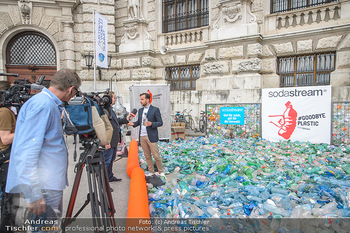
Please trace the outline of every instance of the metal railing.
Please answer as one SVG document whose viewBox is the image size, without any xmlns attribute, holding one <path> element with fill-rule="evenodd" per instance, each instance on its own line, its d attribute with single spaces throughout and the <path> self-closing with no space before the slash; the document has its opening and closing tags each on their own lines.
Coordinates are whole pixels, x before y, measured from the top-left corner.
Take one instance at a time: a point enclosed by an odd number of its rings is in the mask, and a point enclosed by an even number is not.
<svg viewBox="0 0 350 233">
<path fill-rule="evenodd" d="M 168 0 L 163 0 L 163 33 L 165 33 L 183 30 L 205 26 L 209 24 L 209 0 L 176 0 L 172 1 Z"/>
<path fill-rule="evenodd" d="M 196 80 L 199 79 L 200 75 L 200 66 L 198 65 L 191 65 L 187 66 L 166 67 L 165 70 L 166 75 L 165 80 L 169 82 L 171 90 L 195 90 L 196 88 Z"/>
<path fill-rule="evenodd" d="M 338 0 L 271 0 L 271 6 L 270 10 L 271 14 L 274 13 L 276 13 L 290 11 L 314 6 L 321 5 L 333 2 L 338 2 Z"/>
<path fill-rule="evenodd" d="M 320 53 L 293 56 L 279 57 L 277 59 L 277 73 L 280 77 L 280 87 L 306 86 L 326 85 L 330 85 L 330 74 L 335 68 L 335 52 L 328 52 L 324 53 Z"/>
</svg>

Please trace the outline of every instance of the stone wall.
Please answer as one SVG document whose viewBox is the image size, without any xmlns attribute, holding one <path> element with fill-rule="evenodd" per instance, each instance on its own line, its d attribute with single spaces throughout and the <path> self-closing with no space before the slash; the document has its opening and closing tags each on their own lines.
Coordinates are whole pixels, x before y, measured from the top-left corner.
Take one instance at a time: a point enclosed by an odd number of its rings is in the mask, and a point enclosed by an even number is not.
<svg viewBox="0 0 350 233">
<path fill-rule="evenodd" d="M 94 72 L 85 65 L 84 55 L 93 52 L 93 10 L 97 11 L 108 19 L 108 53 L 112 55 L 111 68 L 101 70 L 101 82 L 97 76 L 97 90 L 101 91 L 109 87 L 109 81 L 116 77 L 119 94 L 123 97 L 125 105 L 129 107 L 129 86 L 135 84 L 166 84 L 164 67 L 199 64 L 201 68 L 200 78 L 196 81 L 196 90 L 186 91 L 171 91 L 172 112 L 185 109 L 192 109 L 193 117 L 198 117 L 200 110 L 204 110 L 205 104 L 214 103 L 261 103 L 261 88 L 279 88 L 279 77 L 276 73 L 277 57 L 329 51 L 336 51 L 336 69 L 331 74 L 332 95 L 333 101 L 348 101 L 350 93 L 350 10 L 349 0 L 278 14 L 270 14 L 269 4 L 261 0 L 217 0 L 209 1 L 209 26 L 170 33 L 162 33 L 162 0 L 139 1 L 139 5 L 132 6 L 128 0 L 95 0 L 69 1 L 38 1 L 34 4 L 30 1 L 1 1 L 0 6 L 0 41 L 1 47 L 0 72 L 5 70 L 5 48 L 10 38 L 20 31 L 29 30 L 39 31 L 51 39 L 57 50 L 58 68 L 68 67 L 76 70 L 84 81 L 82 90 L 93 91 Z M 309 22 L 302 13 L 314 13 Z M 163 45 L 168 48 L 167 54 L 161 54 L 160 49 Z"/>
</svg>

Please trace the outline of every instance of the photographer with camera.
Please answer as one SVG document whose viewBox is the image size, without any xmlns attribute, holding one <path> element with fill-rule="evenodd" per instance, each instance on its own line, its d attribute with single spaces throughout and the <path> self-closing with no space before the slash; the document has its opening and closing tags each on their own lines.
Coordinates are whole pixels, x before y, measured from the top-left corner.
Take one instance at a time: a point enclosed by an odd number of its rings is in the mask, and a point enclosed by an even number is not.
<svg viewBox="0 0 350 233">
<path fill-rule="evenodd" d="M 114 93 L 115 92 L 109 91 L 108 95 L 111 100 L 109 106 L 106 106 L 105 109 L 108 117 L 112 125 L 113 129 L 113 135 L 110 144 L 105 146 L 106 150 L 103 153 L 105 160 L 106 168 L 109 182 L 114 182 L 121 181 L 122 179 L 115 177 L 112 170 L 113 166 L 113 163 L 116 158 L 118 144 L 121 142 L 121 132 L 120 125 L 129 123 L 130 115 L 128 117 L 124 118 L 117 118 L 116 114 L 114 112 L 112 107 L 116 102 L 116 97 Z M 112 188 L 111 191 L 113 191 Z"/>
<path fill-rule="evenodd" d="M 1 223 L 0 232 L 9 232 L 6 227 L 14 224 L 14 215 L 11 215 L 11 211 L 16 211 L 11 209 L 11 202 L 16 201 L 15 194 L 11 194 L 5 193 L 5 189 L 8 170 L 10 154 L 11 149 L 11 145 L 13 141 L 16 122 L 15 114 L 11 111 L 9 107 L 0 107 L 0 182 L 2 194 L 1 199 Z M 6 91 L 10 88 L 10 82 L 6 81 L 0 81 L 0 91 Z M 2 93 L 0 92 L 0 101 L 2 98 Z"/>
<path fill-rule="evenodd" d="M 32 215 L 32 220 L 46 212 L 53 209 L 56 213 L 59 220 L 62 215 L 62 205 L 63 191 L 67 183 L 68 153 L 63 134 L 61 117 L 62 107 L 62 101 L 68 102 L 72 97 L 76 95 L 81 84 L 81 80 L 74 70 L 67 69 L 60 69 L 52 78 L 49 89 L 45 88 L 39 93 L 30 98 L 21 108 L 17 119 L 16 130 L 13 142 L 6 187 L 6 193 L 22 193 L 27 203 L 28 210 Z"/>
</svg>

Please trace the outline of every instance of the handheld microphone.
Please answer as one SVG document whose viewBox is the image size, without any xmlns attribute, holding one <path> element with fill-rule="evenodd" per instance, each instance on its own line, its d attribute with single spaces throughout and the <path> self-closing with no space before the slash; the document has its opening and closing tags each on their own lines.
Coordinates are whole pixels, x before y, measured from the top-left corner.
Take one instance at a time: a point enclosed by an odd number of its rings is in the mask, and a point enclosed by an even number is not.
<svg viewBox="0 0 350 233">
<path fill-rule="evenodd" d="M 132 117 L 136 117 L 135 116 L 137 112 L 137 109 L 134 108 L 131 112 L 130 114 Z"/>
</svg>

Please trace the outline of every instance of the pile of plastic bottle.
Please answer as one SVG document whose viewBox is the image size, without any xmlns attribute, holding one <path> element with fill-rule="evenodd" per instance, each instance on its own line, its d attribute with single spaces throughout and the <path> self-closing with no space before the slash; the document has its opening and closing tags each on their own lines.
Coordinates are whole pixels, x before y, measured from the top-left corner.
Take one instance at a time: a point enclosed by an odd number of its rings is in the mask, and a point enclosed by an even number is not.
<svg viewBox="0 0 350 233">
<path fill-rule="evenodd" d="M 319 218 L 324 219 L 318 224 L 305 224 L 312 230 L 333 227 L 332 229 L 350 229 L 350 220 L 344 217 L 350 217 L 350 145 L 345 145 L 336 147 L 328 144 L 313 144 L 305 142 L 272 142 L 261 139 L 225 139 L 217 137 L 200 137 L 192 140 L 177 141 L 166 143 L 161 141 L 160 148 L 167 177 L 165 185 L 157 187 L 148 186 L 149 195 L 150 211 L 152 217 L 161 217 L 169 219 L 230 219 L 237 218 L 268 219 L 252 226 L 254 229 L 264 227 L 278 229 L 282 232 L 281 219 L 289 218 L 302 219 L 312 219 Z M 141 166 L 146 170 L 146 163 L 141 155 Z M 333 221 L 329 219 L 346 219 L 343 221 Z"/>
</svg>

